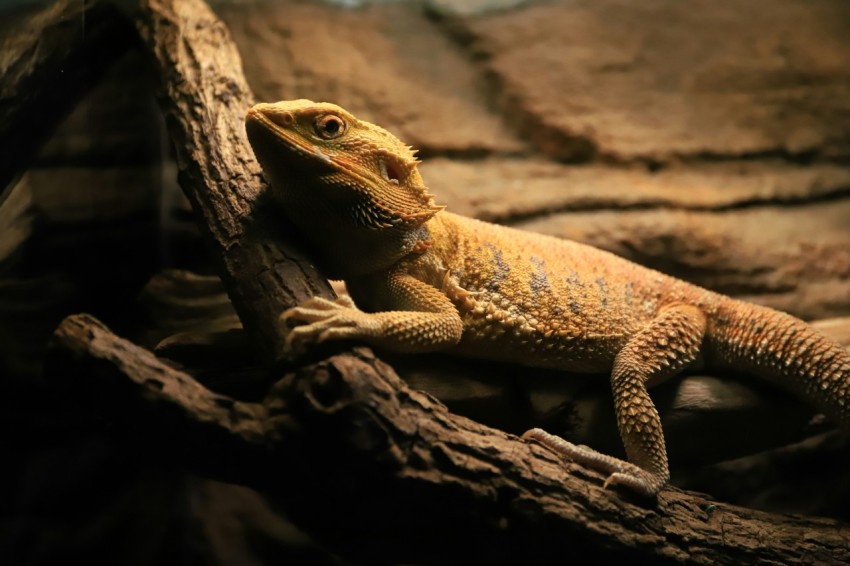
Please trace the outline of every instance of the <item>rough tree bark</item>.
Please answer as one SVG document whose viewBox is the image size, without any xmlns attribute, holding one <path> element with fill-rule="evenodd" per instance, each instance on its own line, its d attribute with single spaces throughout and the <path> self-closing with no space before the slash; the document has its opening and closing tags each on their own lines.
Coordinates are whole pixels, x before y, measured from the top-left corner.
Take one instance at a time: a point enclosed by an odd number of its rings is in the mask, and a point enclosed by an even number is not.
<svg viewBox="0 0 850 566">
<path fill-rule="evenodd" d="M 453 414 L 431 396 L 408 388 L 388 366 L 364 349 L 331 357 L 286 375 L 273 387 L 263 404 L 243 403 L 207 390 L 189 376 L 164 364 L 148 351 L 119 338 L 92 317 L 81 315 L 66 319 L 57 331 L 53 372 L 67 387 L 93 389 L 108 402 L 112 414 L 128 423 L 157 423 L 145 430 L 163 444 L 179 443 L 176 451 L 206 473 L 254 487 L 281 504 L 313 535 L 344 556 L 368 563 L 461 563 L 534 563 L 546 559 L 583 558 L 601 562 L 619 557 L 697 564 L 778 563 L 850 563 L 850 527 L 833 520 L 770 514 L 715 502 L 704 495 L 666 488 L 655 503 L 641 501 L 624 492 L 602 489 L 603 476 L 559 459 L 543 448 Z"/>
<path fill-rule="evenodd" d="M 390 368 L 366 349 L 334 355 L 288 374 L 274 386 L 263 404 L 248 404 L 210 392 L 187 375 L 165 365 L 148 352 L 116 337 L 89 316 L 68 318 L 58 329 L 50 373 L 71 387 L 97 390 L 96 402 L 166 443 L 179 443 L 181 453 L 204 472 L 251 485 L 281 503 L 312 534 L 347 557 L 366 562 L 497 562 L 592 556 L 597 560 L 627 556 L 699 564 L 767 561 L 785 563 L 850 562 L 850 528 L 833 521 L 763 513 L 714 502 L 700 495 L 667 488 L 655 504 L 636 500 L 627 493 L 601 489 L 602 476 L 561 461 L 545 449 L 450 413 L 429 395 L 407 388 Z M 146 0 L 136 24 L 162 79 L 160 100 L 179 159 L 180 181 L 201 220 L 200 224 L 221 263 L 223 279 L 241 320 L 271 357 L 279 356 L 280 332 L 275 318 L 282 309 L 316 293 L 331 294 L 326 282 L 295 249 L 282 242 L 263 197 L 265 187 L 244 135 L 243 116 L 252 99 L 241 73 L 239 59 L 224 27 L 200 0 Z"/>
<path fill-rule="evenodd" d="M 244 125 L 244 114 L 255 100 L 243 76 L 239 55 L 224 25 L 202 1 L 145 0 L 139 10 L 136 25 L 161 79 L 157 92 L 178 160 L 180 184 L 200 218 L 199 226 L 211 247 L 227 290 L 244 326 L 269 359 L 280 358 L 283 341 L 277 317 L 284 309 L 316 295 L 333 297 L 331 287 L 285 233 L 282 219 L 268 216 L 271 206 L 264 204 L 267 186 L 247 141 Z"/>
</svg>

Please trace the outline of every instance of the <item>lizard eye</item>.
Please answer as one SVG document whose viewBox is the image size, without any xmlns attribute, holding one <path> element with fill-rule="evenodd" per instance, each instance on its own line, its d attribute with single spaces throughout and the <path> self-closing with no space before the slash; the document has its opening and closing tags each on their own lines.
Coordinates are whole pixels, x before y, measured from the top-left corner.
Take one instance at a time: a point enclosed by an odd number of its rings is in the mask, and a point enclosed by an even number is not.
<svg viewBox="0 0 850 566">
<path fill-rule="evenodd" d="M 347 127 L 346 122 L 336 115 L 330 114 L 321 116 L 316 119 L 314 127 L 319 136 L 326 139 L 333 139 L 340 136 L 345 132 Z"/>
</svg>

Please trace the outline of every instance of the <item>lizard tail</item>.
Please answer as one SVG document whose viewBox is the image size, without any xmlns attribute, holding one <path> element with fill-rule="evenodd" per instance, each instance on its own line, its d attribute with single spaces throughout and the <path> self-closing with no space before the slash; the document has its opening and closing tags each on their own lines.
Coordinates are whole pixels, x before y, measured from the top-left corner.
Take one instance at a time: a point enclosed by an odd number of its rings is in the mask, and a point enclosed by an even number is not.
<svg viewBox="0 0 850 566">
<path fill-rule="evenodd" d="M 750 373 L 771 381 L 808 401 L 845 430 L 850 432 L 850 353 L 842 346 L 824 336 L 804 322 L 790 315 L 766 307 L 725 299 L 720 305 L 709 330 L 707 343 L 710 357 L 715 364 Z"/>
</svg>

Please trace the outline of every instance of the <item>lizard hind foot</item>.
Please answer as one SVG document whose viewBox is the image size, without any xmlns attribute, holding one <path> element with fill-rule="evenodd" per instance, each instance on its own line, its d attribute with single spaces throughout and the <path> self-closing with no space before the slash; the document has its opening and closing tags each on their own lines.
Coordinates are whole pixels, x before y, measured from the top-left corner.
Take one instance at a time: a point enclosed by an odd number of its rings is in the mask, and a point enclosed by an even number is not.
<svg viewBox="0 0 850 566">
<path fill-rule="evenodd" d="M 549 433 L 539 428 L 534 428 L 527 431 L 522 435 L 523 439 L 536 442 L 551 450 L 557 454 L 591 469 L 604 473 L 610 474 L 603 484 L 604 489 L 619 484 L 639 494 L 649 498 L 654 498 L 666 483 L 668 478 L 654 474 L 631 463 L 599 452 L 587 446 L 574 444 L 558 436 Z"/>
</svg>

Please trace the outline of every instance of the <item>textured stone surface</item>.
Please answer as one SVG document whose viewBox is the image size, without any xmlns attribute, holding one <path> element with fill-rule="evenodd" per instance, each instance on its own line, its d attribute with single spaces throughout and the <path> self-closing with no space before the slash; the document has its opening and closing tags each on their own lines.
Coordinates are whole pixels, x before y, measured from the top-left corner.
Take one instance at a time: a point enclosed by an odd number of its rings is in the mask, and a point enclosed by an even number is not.
<svg viewBox="0 0 850 566">
<path fill-rule="evenodd" d="M 301 98 L 337 103 L 365 119 L 382 125 L 425 152 L 434 153 L 514 152 L 523 147 L 497 116 L 488 110 L 486 87 L 480 71 L 440 30 L 424 17 L 418 5 L 378 5 L 350 11 L 327 5 L 281 2 L 246 6 L 219 6 L 219 13 L 228 25 L 240 49 L 246 76 L 258 99 L 266 101 Z"/>
<path fill-rule="evenodd" d="M 517 159 L 492 158 L 479 161 L 465 161 L 438 158 L 425 161 L 420 169 L 431 190 L 454 212 L 492 221 L 503 222 L 560 211 L 580 210 L 652 208 L 719 211 L 745 206 L 801 203 L 814 200 L 850 196 L 850 168 L 827 164 L 801 166 L 777 160 L 704 163 L 690 166 L 680 165 L 652 173 L 641 167 L 624 168 L 599 165 L 571 166 L 540 159 L 521 158 Z"/>
<path fill-rule="evenodd" d="M 91 222 L 114 221 L 140 214 L 148 214 L 152 220 L 157 216 L 160 203 L 158 192 L 151 189 L 158 186 L 161 178 L 159 169 L 148 165 L 139 167 L 57 167 L 33 169 L 28 172 L 28 183 L 33 195 L 35 206 L 41 218 L 48 222 Z"/>
<path fill-rule="evenodd" d="M 846 156 L 850 150 L 850 33 L 850 13 L 842 0 L 763 0 L 741 3 L 729 0 L 682 2 L 674 0 L 583 0 L 543 5 L 460 21 L 478 53 L 484 56 L 502 94 L 504 112 L 543 152 L 562 159 L 587 160 L 599 154 L 619 159 L 666 160 L 678 155 L 807 154 Z"/>
</svg>

